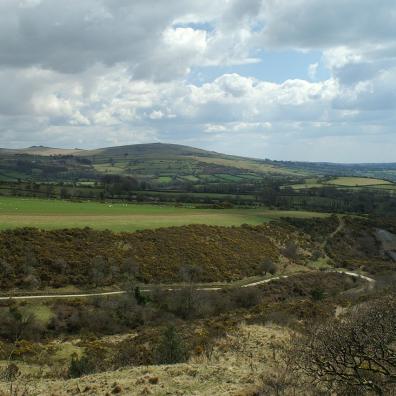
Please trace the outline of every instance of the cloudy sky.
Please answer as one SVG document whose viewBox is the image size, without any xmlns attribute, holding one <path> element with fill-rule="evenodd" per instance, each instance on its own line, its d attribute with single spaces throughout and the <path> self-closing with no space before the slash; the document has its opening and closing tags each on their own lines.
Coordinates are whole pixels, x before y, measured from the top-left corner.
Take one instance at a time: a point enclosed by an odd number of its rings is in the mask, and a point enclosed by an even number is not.
<svg viewBox="0 0 396 396">
<path fill-rule="evenodd" d="M 0 147 L 24 147 L 34 145 L 88 148 L 159 141 L 184 144 L 233 154 L 276 159 L 349 162 L 396 162 L 396 2 L 391 0 L 66 0 L 0 0 Z"/>
</svg>

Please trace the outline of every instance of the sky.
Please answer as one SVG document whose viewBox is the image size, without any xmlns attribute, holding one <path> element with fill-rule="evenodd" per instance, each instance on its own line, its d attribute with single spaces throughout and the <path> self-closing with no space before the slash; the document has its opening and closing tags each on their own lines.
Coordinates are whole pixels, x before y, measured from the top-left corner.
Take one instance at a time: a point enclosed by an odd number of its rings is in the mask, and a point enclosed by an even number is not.
<svg viewBox="0 0 396 396">
<path fill-rule="evenodd" d="M 62 147 L 94 148 L 128 144 L 159 142 L 183 144 L 230 154 L 281 160 L 351 162 L 396 162 L 396 2 L 392 0 L 64 0 L 0 0 L 0 147 L 20 148 L 35 145 Z"/>
</svg>

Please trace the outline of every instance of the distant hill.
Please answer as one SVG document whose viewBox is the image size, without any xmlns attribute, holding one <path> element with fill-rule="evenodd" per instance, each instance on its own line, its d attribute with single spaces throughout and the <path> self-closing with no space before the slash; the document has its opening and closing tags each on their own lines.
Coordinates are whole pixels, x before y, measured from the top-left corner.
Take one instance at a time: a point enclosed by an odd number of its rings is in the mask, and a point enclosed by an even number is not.
<svg viewBox="0 0 396 396">
<path fill-rule="evenodd" d="M 70 168 L 73 164 L 69 161 L 66 165 L 62 156 L 72 156 L 78 159 L 85 159 L 91 166 L 92 170 L 98 173 L 146 176 L 150 178 L 160 177 L 169 178 L 188 177 L 183 181 L 194 181 L 201 176 L 205 175 L 214 181 L 237 181 L 252 177 L 259 177 L 265 174 L 296 175 L 302 173 L 295 169 L 288 170 L 285 166 L 273 165 L 267 161 L 223 154 L 182 145 L 157 143 L 151 143 L 102 148 L 92 150 L 74 149 L 62 149 L 38 146 L 21 149 L 0 149 L 0 155 L 8 159 L 17 158 L 21 160 L 28 161 L 35 157 L 35 161 L 51 162 L 63 160 L 62 165 Z M 164 178 L 158 182 L 164 182 Z M 243 175 L 240 179 L 238 175 Z"/>
<path fill-rule="evenodd" d="M 76 155 L 80 152 L 85 150 L 75 149 L 66 149 L 54 148 L 42 146 L 31 146 L 31 147 L 19 149 L 10 149 L 0 148 L 0 154 L 7 155 L 16 155 L 20 154 L 33 155 L 47 156 L 56 155 Z"/>
<path fill-rule="evenodd" d="M 143 144 L 129 145 L 110 147 L 89 150 L 75 148 L 73 149 L 65 149 L 42 146 L 32 146 L 27 148 L 15 149 L 0 148 L 0 154 L 4 154 L 15 155 L 20 154 L 45 156 L 64 155 L 93 156 L 124 156 L 125 154 L 133 156 L 152 156 L 199 155 L 222 155 L 217 153 L 182 145 L 157 143 L 151 143 L 149 144 Z"/>
<path fill-rule="evenodd" d="M 101 148 L 92 150 L 78 149 L 65 149 L 37 146 L 20 149 L 0 149 L 0 180 L 29 180 L 60 181 L 97 180 L 102 174 L 109 174 L 131 176 L 149 181 L 152 186 L 176 186 L 181 183 L 200 185 L 232 183 L 243 184 L 257 181 L 264 177 L 268 177 L 288 179 L 285 184 L 298 183 L 305 183 L 304 178 L 335 176 L 351 176 L 377 178 L 396 182 L 396 164 L 342 164 L 276 161 L 233 156 L 177 144 L 151 143 Z M 315 186 L 317 181 L 309 182 Z"/>
<path fill-rule="evenodd" d="M 225 155 L 214 152 L 182 145 L 158 143 L 152 143 L 150 144 L 144 144 L 128 145 L 112 147 L 102 148 L 94 150 L 80 150 L 78 155 L 83 156 L 113 156 L 117 157 L 121 156 L 142 157 L 159 157 L 192 156 L 219 157 L 228 157 Z"/>
</svg>

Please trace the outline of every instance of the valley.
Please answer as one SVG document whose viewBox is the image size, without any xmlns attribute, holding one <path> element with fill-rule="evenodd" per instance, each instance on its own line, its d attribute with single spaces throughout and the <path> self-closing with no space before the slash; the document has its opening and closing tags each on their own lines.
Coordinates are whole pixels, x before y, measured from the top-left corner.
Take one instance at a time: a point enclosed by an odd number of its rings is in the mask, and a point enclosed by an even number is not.
<svg viewBox="0 0 396 396">
<path fill-rule="evenodd" d="M 396 396 L 396 1 L 254 0 L 144 0 L 0 0 L 0 396 Z"/>
<path fill-rule="evenodd" d="M 313 324 L 326 333 L 337 326 L 353 326 L 361 320 L 368 321 L 379 310 L 392 327 L 396 265 L 393 253 L 396 236 L 396 207 L 391 164 L 388 176 L 373 174 L 374 165 L 349 167 L 320 164 L 299 164 L 235 157 L 183 146 L 151 144 L 92 150 L 69 150 L 35 147 L 23 150 L 4 150 L 0 152 L 0 336 L 0 393 L 17 395 L 123 394 L 127 395 L 170 394 L 207 395 L 241 395 L 274 394 L 281 388 L 284 395 L 325 393 L 328 385 L 320 379 L 313 385 L 312 361 L 304 362 Z M 390 389 L 382 372 L 376 379 L 384 389 Z M 340 332 L 349 338 L 348 328 Z M 372 332 L 389 331 L 383 327 Z"/>
</svg>

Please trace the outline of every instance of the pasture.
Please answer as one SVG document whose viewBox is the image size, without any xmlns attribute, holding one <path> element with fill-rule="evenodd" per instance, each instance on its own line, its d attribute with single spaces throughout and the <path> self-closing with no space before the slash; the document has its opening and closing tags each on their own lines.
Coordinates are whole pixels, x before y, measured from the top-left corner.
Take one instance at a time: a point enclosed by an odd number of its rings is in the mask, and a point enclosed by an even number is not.
<svg viewBox="0 0 396 396">
<path fill-rule="evenodd" d="M 383 179 L 372 178 L 366 177 L 336 177 L 329 180 L 313 179 L 314 178 L 306 179 L 303 183 L 290 185 L 289 187 L 293 188 L 295 190 L 307 189 L 312 188 L 320 188 L 330 186 L 337 188 L 347 189 L 352 188 L 372 188 L 381 189 L 392 190 L 396 187 L 394 183 Z"/>
<path fill-rule="evenodd" d="M 388 181 L 380 179 L 373 178 L 357 177 L 338 177 L 333 179 L 326 182 L 326 184 L 329 184 L 337 186 L 354 187 L 372 186 L 385 185 L 392 185 L 392 183 Z"/>
<path fill-rule="evenodd" d="M 125 231 L 131 231 L 192 224 L 200 224 L 230 226 L 237 226 L 245 223 L 254 225 L 287 216 L 304 218 L 313 217 L 324 217 L 328 214 L 303 211 L 291 211 L 269 210 L 264 208 L 246 209 L 200 209 L 162 205 L 116 203 L 82 202 L 74 202 L 59 200 L 51 200 L 30 198 L 0 197 L 0 230 L 21 227 L 35 227 L 45 229 L 54 229 L 90 227 L 96 229 L 107 229 L 118 232 Z"/>
</svg>

